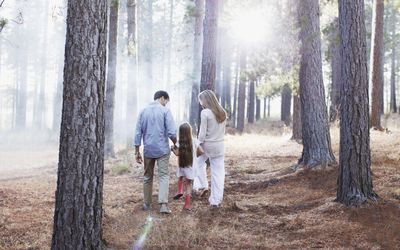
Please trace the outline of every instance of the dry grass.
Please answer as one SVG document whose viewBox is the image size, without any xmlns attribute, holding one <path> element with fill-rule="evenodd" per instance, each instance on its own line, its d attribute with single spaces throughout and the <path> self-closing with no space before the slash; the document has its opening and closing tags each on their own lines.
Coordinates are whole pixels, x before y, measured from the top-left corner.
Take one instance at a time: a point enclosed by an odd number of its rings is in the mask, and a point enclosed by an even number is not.
<svg viewBox="0 0 400 250">
<path fill-rule="evenodd" d="M 306 249 L 315 248 L 338 249 L 395 249 L 400 247 L 400 160 L 398 152 L 400 145 L 400 131 L 392 130 L 390 134 L 371 130 L 372 164 L 375 191 L 383 198 L 379 202 L 366 204 L 359 208 L 348 208 L 335 202 L 337 168 L 331 168 L 316 170 L 300 170 L 294 173 L 289 167 L 295 164 L 302 150 L 302 146 L 289 140 L 290 136 L 283 127 L 276 125 L 264 130 L 265 124 L 256 124 L 247 131 L 256 131 L 261 134 L 227 135 L 226 140 L 227 151 L 225 160 L 227 172 L 225 196 L 223 206 L 216 211 L 209 208 L 207 199 L 194 199 L 193 204 L 194 209 L 190 212 L 182 211 L 183 201 L 171 201 L 170 206 L 174 214 L 165 217 L 158 214 L 157 195 L 157 182 L 153 198 L 153 209 L 149 212 L 142 211 L 142 167 L 132 164 L 130 152 L 121 152 L 116 159 L 107 161 L 104 191 L 104 204 L 103 235 L 106 243 L 112 249 L 131 249 L 143 231 L 147 216 L 153 217 L 152 226 L 144 244 L 144 249 Z M 54 192 L 56 180 L 54 171 L 43 171 L 42 176 L 0 181 L 0 249 L 48 249 L 51 240 Z M 176 190 L 175 166 L 176 159 L 171 157 L 171 170 L 170 197 Z M 338 128 L 332 128 L 332 144 L 336 157 L 338 154 Z M 274 132 L 272 136 L 267 134 L 272 128 Z M 278 136 L 276 131 L 280 131 L 284 136 Z M 125 172 L 128 165 L 130 173 Z"/>
</svg>

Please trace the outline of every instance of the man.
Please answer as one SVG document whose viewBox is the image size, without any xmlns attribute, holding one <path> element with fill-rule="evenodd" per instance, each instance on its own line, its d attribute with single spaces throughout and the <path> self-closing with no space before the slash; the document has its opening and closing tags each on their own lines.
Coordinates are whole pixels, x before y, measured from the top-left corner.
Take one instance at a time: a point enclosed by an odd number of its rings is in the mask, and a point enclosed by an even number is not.
<svg viewBox="0 0 400 250">
<path fill-rule="evenodd" d="M 151 207 L 153 177 L 155 162 L 157 162 L 159 178 L 159 186 L 158 203 L 161 204 L 160 213 L 170 214 L 171 212 L 167 206 L 169 191 L 169 166 L 170 148 L 168 138 L 175 144 L 176 142 L 176 127 L 170 110 L 165 107 L 169 100 L 169 96 L 167 92 L 163 91 L 157 91 L 154 95 L 154 101 L 141 111 L 139 115 L 136 127 L 135 140 L 135 154 L 137 163 L 142 163 L 143 159 L 140 153 L 140 147 L 142 138 L 143 136 L 144 154 L 144 182 L 143 186 L 144 196 L 144 202 L 143 209 L 148 211 Z"/>
</svg>

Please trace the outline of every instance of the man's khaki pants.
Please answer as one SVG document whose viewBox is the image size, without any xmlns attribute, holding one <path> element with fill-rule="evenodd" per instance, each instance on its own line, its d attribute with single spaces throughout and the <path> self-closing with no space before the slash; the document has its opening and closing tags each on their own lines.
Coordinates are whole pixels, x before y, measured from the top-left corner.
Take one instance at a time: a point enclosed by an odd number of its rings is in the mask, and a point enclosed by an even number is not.
<svg viewBox="0 0 400 250">
<path fill-rule="evenodd" d="M 155 162 L 157 162 L 159 179 L 159 184 L 158 203 L 162 204 L 163 203 L 168 203 L 169 187 L 169 163 L 170 153 L 159 158 L 148 158 L 144 157 L 144 183 L 143 187 L 144 193 L 144 204 L 150 205 L 152 201 L 152 193 L 153 181 Z"/>
</svg>

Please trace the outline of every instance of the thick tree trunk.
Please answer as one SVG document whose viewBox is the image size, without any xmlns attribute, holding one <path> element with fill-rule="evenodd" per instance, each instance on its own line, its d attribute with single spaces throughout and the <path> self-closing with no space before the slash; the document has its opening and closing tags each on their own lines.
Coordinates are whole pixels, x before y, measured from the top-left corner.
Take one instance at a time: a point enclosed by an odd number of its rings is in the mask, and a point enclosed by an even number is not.
<svg viewBox="0 0 400 250">
<path fill-rule="evenodd" d="M 300 90 L 301 110 L 302 130 L 303 152 L 298 164 L 309 167 L 313 167 L 319 165 L 323 166 L 335 163 L 335 158 L 332 152 L 331 145 L 331 141 L 328 122 L 322 73 L 321 44 L 319 17 L 320 12 L 318 0 L 302 0 L 299 4 L 300 38 L 301 42 L 300 53 L 301 53 L 299 78 L 300 80 Z"/>
<path fill-rule="evenodd" d="M 285 84 L 282 89 L 281 94 L 282 99 L 281 104 L 281 121 L 283 121 L 287 127 L 288 126 L 289 126 L 291 122 L 291 107 L 292 91 L 289 85 L 287 84 Z"/>
<path fill-rule="evenodd" d="M 243 48 L 240 54 L 240 76 L 238 90 L 238 97 L 237 118 L 237 128 L 240 133 L 242 133 L 244 129 L 245 119 L 245 111 L 246 91 L 246 80 L 247 82 L 245 75 L 247 59 L 247 54 L 246 52 Z"/>
<path fill-rule="evenodd" d="M 370 149 L 369 122 L 369 108 L 367 60 L 366 49 L 366 35 L 364 9 L 364 0 L 339 0 L 339 16 L 341 40 L 341 53 L 343 60 L 342 67 L 342 90 L 341 101 L 340 119 L 341 123 L 340 128 L 340 160 L 337 195 L 337 201 L 349 205 L 357 205 L 364 202 L 368 199 L 374 199 L 377 197 L 373 190 L 372 181 Z"/>
<path fill-rule="evenodd" d="M 340 81 L 341 74 L 340 72 L 341 68 L 341 64 L 340 47 L 338 19 L 334 19 L 333 29 L 330 41 L 329 50 L 331 58 L 331 86 L 330 97 L 331 105 L 330 103 L 329 121 L 332 122 L 336 121 L 339 117 L 340 101 L 340 89 L 341 79 Z"/>
<path fill-rule="evenodd" d="M 392 18 L 392 42 L 391 47 L 392 45 L 391 62 L 391 76 L 390 83 L 391 81 L 390 98 L 390 112 L 395 113 L 397 113 L 396 92 L 396 68 L 397 70 L 396 63 L 396 42 L 397 44 L 396 38 L 397 34 L 396 33 L 396 23 L 397 19 L 396 17 L 397 11 L 393 9 Z"/>
<path fill-rule="evenodd" d="M 191 125 L 193 129 L 193 132 L 198 131 L 199 126 L 198 121 L 199 105 L 198 98 L 200 82 L 201 63 L 202 43 L 202 31 L 203 27 L 204 7 L 204 0 L 195 0 L 195 22 L 194 32 L 193 55 L 193 59 L 192 78 L 193 78 L 191 94 L 191 103 L 189 119 Z"/>
<path fill-rule="evenodd" d="M 384 0 L 374 0 L 373 17 L 372 23 L 371 50 L 371 58 L 370 62 L 371 64 L 370 68 L 371 72 L 372 90 L 371 120 L 371 126 L 378 129 L 381 129 L 381 115 L 382 105 L 383 85 L 384 81 L 383 70 L 383 51 L 383 41 L 384 37 L 383 30 L 384 21 L 383 23 L 384 11 Z"/>
<path fill-rule="evenodd" d="M 251 80 L 249 86 L 248 104 L 247 109 L 248 107 L 248 123 L 254 123 L 255 117 L 255 81 L 253 80 Z"/>
<path fill-rule="evenodd" d="M 127 102 L 126 117 L 127 139 L 127 146 L 128 148 L 133 146 L 134 134 L 134 122 L 137 116 L 138 103 L 137 100 L 138 99 L 137 92 L 137 80 L 138 74 L 137 55 L 136 22 L 136 14 L 137 4 L 136 0 L 127 0 L 127 29 L 128 33 L 127 42 L 128 49 L 127 68 L 127 75 L 128 73 L 127 82 Z"/>
<path fill-rule="evenodd" d="M 105 115 L 105 157 L 115 157 L 114 146 L 114 126 L 113 128 L 114 120 L 115 93 L 116 81 L 116 75 L 117 53 L 117 45 L 118 23 L 118 13 L 119 5 L 118 1 L 113 0 L 110 4 L 109 21 L 108 48 L 108 64 L 106 88 Z"/>
<path fill-rule="evenodd" d="M 301 105 L 300 98 L 298 95 L 294 95 L 293 98 L 293 122 L 292 127 L 293 125 L 292 134 L 292 140 L 301 141 L 302 141 L 302 131 L 301 112 Z"/>
<path fill-rule="evenodd" d="M 215 91 L 216 72 L 217 40 L 218 10 L 218 1 L 214 0 L 205 0 L 205 14 L 203 26 L 203 36 L 202 59 L 201 75 L 200 86 L 200 92 L 206 90 L 210 90 Z M 200 112 L 201 108 L 199 104 L 198 107 L 198 124 L 200 124 Z"/>
<path fill-rule="evenodd" d="M 68 4 L 67 29 L 65 51 L 64 81 L 63 104 L 60 140 L 58 174 L 52 243 L 51 249 L 102 249 L 102 207 L 104 152 L 104 104 L 107 39 L 107 0 L 86 1 L 70 0 Z"/>
</svg>

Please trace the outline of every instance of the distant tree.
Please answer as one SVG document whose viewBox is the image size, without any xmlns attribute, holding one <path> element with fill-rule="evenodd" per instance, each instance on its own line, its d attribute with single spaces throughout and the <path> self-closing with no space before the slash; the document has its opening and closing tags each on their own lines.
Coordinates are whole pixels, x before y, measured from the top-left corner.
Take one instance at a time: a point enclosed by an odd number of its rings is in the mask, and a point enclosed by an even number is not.
<svg viewBox="0 0 400 250">
<path fill-rule="evenodd" d="M 383 30 L 384 22 L 384 0 L 374 0 L 373 17 L 372 25 L 371 48 L 371 57 L 370 61 L 371 65 L 370 67 L 371 75 L 372 94 L 371 117 L 371 126 L 378 129 L 382 129 L 381 124 L 381 119 L 382 101 L 384 78 L 383 74 L 384 58 L 384 49 L 383 44 L 384 34 Z"/>
<path fill-rule="evenodd" d="M 109 23 L 108 46 L 108 64 L 106 88 L 105 115 L 105 157 L 115 157 L 114 146 L 114 125 L 113 127 L 114 119 L 115 96 L 116 78 L 117 52 L 117 45 L 118 23 L 118 18 L 119 0 L 111 0 L 110 4 L 109 17 Z M 133 68 L 128 70 L 134 70 Z"/>
<path fill-rule="evenodd" d="M 127 146 L 130 147 L 133 145 L 134 129 L 134 121 L 137 115 L 138 102 L 137 89 L 138 66 L 137 63 L 137 41 L 136 34 L 137 24 L 136 20 L 137 2 L 136 0 L 127 0 L 127 72 L 128 76 L 127 81 L 127 97 L 126 104 L 127 102 L 126 117 L 127 139 Z"/>
<path fill-rule="evenodd" d="M 300 98 L 298 94 L 295 94 L 293 97 L 293 115 L 292 134 L 292 138 L 290 139 L 297 141 L 302 141 L 302 134 L 301 109 L 301 105 Z"/>
<path fill-rule="evenodd" d="M 242 133 L 244 129 L 245 119 L 245 112 L 246 90 L 246 85 L 247 79 L 246 74 L 247 54 L 245 49 L 242 49 L 240 53 L 240 76 L 238 88 L 237 107 L 237 127 L 236 127 L 240 133 Z"/>
<path fill-rule="evenodd" d="M 281 121 L 283 121 L 287 126 L 290 125 L 291 121 L 291 107 L 292 91 L 290 86 L 287 83 L 283 85 L 281 92 Z"/>
<path fill-rule="evenodd" d="M 391 75 L 390 80 L 391 84 L 390 93 L 390 111 L 393 113 L 397 113 L 396 91 L 396 68 L 397 70 L 396 62 L 397 60 L 396 55 L 397 35 L 396 30 L 397 14 L 397 10 L 392 5 L 392 11 L 391 16 L 392 14 L 391 27 L 391 50 L 392 48 L 391 55 Z"/>
<path fill-rule="evenodd" d="M 349 205 L 357 205 L 364 202 L 369 199 L 376 199 L 377 195 L 373 192 L 371 164 L 369 124 L 368 81 L 366 42 L 366 35 L 364 9 L 364 0 L 339 0 L 339 24 L 341 39 L 341 53 L 343 60 L 341 65 L 342 73 L 342 80 L 341 91 L 346 94 L 341 95 L 340 126 L 340 156 L 337 196 L 337 201 Z"/>
<path fill-rule="evenodd" d="M 194 15 L 195 19 L 194 24 L 194 30 L 193 53 L 192 79 L 193 78 L 191 93 L 191 102 L 190 113 L 189 118 L 191 126 L 197 131 L 199 127 L 198 120 L 199 106 L 198 101 L 198 97 L 200 85 L 201 62 L 202 44 L 202 31 L 203 27 L 204 7 L 204 0 L 195 0 L 195 6 Z"/>
<path fill-rule="evenodd" d="M 301 56 L 299 77 L 300 83 L 300 89 L 302 132 L 303 152 L 298 164 L 309 167 L 313 167 L 319 165 L 327 165 L 335 162 L 335 158 L 332 152 L 326 106 L 322 73 L 321 44 L 319 15 L 320 13 L 318 0 L 301 0 L 298 5 L 299 11 L 300 37 L 301 44 L 300 51 Z"/>
<path fill-rule="evenodd" d="M 231 89 L 232 71 L 231 67 L 232 63 L 232 54 L 231 52 L 233 48 L 232 47 L 230 39 L 229 39 L 226 31 L 225 31 L 221 33 L 221 40 L 223 41 L 222 52 L 222 57 L 223 57 L 222 61 L 223 67 L 222 65 L 223 77 L 223 89 L 222 93 L 221 102 L 223 106 L 226 110 L 228 114 L 228 117 L 230 117 L 232 112 L 231 95 Z"/>
<path fill-rule="evenodd" d="M 102 208 L 104 153 L 104 113 L 106 62 L 107 38 L 107 0 L 86 1 L 68 0 L 67 28 L 65 50 L 63 106 L 62 114 L 59 155 L 57 190 L 55 196 L 54 224 L 51 249 L 102 249 Z"/>
<path fill-rule="evenodd" d="M 255 79 L 253 78 L 254 79 L 250 79 L 249 83 L 248 102 L 247 108 L 248 108 L 247 116 L 248 120 L 248 123 L 254 123 L 255 117 Z"/>
<path fill-rule="evenodd" d="M 338 19 L 336 17 L 326 31 L 328 37 L 329 43 L 328 53 L 329 55 L 329 59 L 331 66 L 331 83 L 330 96 L 329 121 L 333 122 L 339 118 L 340 100 L 340 86 L 341 80 L 340 76 L 341 64 L 340 48 L 339 31 Z"/>
<path fill-rule="evenodd" d="M 149 91 L 154 91 L 153 72 L 153 27 L 154 29 L 153 20 L 153 0 L 138 0 L 139 5 L 138 10 L 138 35 L 138 41 L 139 39 L 138 48 L 138 58 L 139 62 L 138 64 L 140 73 L 139 78 L 140 83 L 146 86 Z"/>
</svg>

